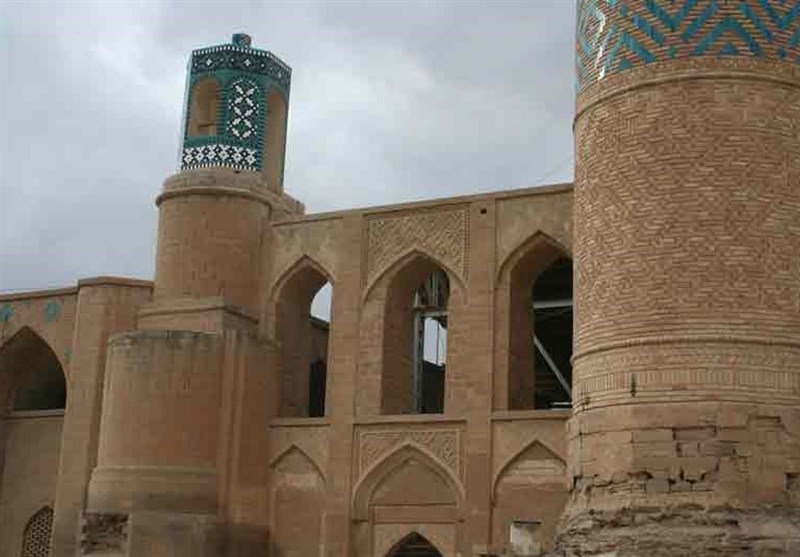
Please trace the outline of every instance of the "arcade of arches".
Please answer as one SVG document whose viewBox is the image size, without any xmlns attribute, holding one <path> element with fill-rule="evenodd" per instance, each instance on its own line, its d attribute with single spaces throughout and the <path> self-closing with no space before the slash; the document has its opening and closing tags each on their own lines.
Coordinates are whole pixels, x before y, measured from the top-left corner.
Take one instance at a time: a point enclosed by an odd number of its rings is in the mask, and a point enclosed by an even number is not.
<svg viewBox="0 0 800 557">
<path fill-rule="evenodd" d="M 189 548 L 208 548 L 220 535 L 245 555 L 293 557 L 333 555 L 417 557 L 542 551 L 552 547 L 556 522 L 566 502 L 565 427 L 571 400 L 572 275 L 569 250 L 571 187 L 553 187 L 315 216 L 294 213 L 288 200 L 271 218 L 253 294 L 236 294 L 236 300 L 263 300 L 253 307 L 228 305 L 224 297 L 186 290 L 180 298 L 162 293 L 158 283 L 104 277 L 80 282 L 77 288 L 0 296 L 3 471 L 0 498 L 0 555 L 40 555 L 41 539 L 48 536 L 52 554 L 111 552 L 158 542 L 170 556 Z M 512 541 L 515 524 L 536 524 L 526 549 Z M 221 504 L 239 525 L 215 522 Z M 174 277 L 176 273 L 160 268 L 156 277 Z M 80 541 L 72 534 L 83 524 Z"/>
</svg>

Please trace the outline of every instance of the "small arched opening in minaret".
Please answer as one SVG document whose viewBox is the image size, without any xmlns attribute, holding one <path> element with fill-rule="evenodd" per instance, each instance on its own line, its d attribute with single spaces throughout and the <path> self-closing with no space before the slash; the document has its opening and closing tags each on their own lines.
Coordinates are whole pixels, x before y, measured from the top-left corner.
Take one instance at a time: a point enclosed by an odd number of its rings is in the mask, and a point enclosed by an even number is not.
<svg viewBox="0 0 800 557">
<path fill-rule="evenodd" d="M 511 255 L 501 273 L 498 302 L 499 330 L 499 344 L 498 379 L 504 379 L 506 384 L 496 383 L 506 398 L 497 405 L 512 410 L 569 408 L 571 404 L 571 374 L 573 302 L 572 297 L 572 262 L 567 253 L 556 241 L 544 234 L 538 233 Z"/>
<path fill-rule="evenodd" d="M 286 276 L 277 287 L 274 330 L 279 347 L 278 369 L 279 389 L 278 415 L 288 417 L 320 417 L 325 415 L 325 408 L 331 315 L 333 292 L 332 282 L 323 269 L 309 258 L 303 258 Z"/>
<path fill-rule="evenodd" d="M 207 77 L 197 81 L 191 90 L 190 99 L 189 116 L 187 126 L 187 137 L 196 137 L 213 136 L 217 135 L 220 99 L 220 84 L 214 77 Z"/>
<path fill-rule="evenodd" d="M 387 553 L 387 557 L 442 557 L 442 555 L 430 541 L 422 535 L 417 532 L 412 532 L 403 538 Z"/>
<path fill-rule="evenodd" d="M 267 97 L 267 110 L 262 161 L 264 174 L 269 188 L 274 191 L 283 192 L 283 181 L 285 146 L 287 121 L 287 104 L 283 94 L 278 88 L 273 87 Z"/>
</svg>

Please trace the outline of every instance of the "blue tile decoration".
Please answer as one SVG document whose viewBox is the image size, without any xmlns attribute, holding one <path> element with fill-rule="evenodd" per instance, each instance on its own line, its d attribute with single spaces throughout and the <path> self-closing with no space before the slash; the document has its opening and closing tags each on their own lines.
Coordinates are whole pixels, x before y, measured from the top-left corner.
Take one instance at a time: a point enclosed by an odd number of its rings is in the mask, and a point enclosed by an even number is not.
<svg viewBox="0 0 800 557">
<path fill-rule="evenodd" d="M 258 103 L 261 93 L 259 84 L 250 79 L 242 78 L 233 82 L 231 86 L 231 94 L 228 99 L 228 134 L 239 140 L 250 140 L 257 131 Z"/>
<path fill-rule="evenodd" d="M 670 59 L 703 56 L 725 57 L 734 56 L 789 60 L 800 66 L 800 0 L 579 0 L 576 57 L 578 91 L 610 75 L 633 67 Z"/>
<path fill-rule="evenodd" d="M 4 303 L 3 305 L 0 305 L 0 323 L 6 323 L 10 320 L 13 315 L 13 310 L 12 306 L 8 303 Z"/>
<path fill-rule="evenodd" d="M 46 322 L 51 322 L 57 320 L 60 314 L 60 304 L 54 300 L 50 300 L 44 305 L 43 315 Z"/>
<path fill-rule="evenodd" d="M 288 106 L 291 78 L 291 68 L 270 52 L 252 48 L 250 36 L 240 33 L 233 35 L 231 44 L 213 46 L 193 51 L 188 68 L 187 91 L 184 113 L 183 147 L 180 159 L 181 170 L 216 166 L 242 170 L 260 171 L 262 167 L 267 108 L 267 100 L 273 90 L 277 90 Z M 219 103 L 217 109 L 216 134 L 207 136 L 190 136 L 188 126 L 190 109 L 197 83 L 210 78 L 215 79 L 219 85 Z"/>
<path fill-rule="evenodd" d="M 182 163 L 182 168 L 195 168 L 215 166 L 227 167 L 237 169 L 250 169 L 255 168 L 260 155 L 257 149 L 235 145 L 227 145 L 223 143 L 212 143 L 205 145 L 185 146 L 183 150 Z"/>
</svg>

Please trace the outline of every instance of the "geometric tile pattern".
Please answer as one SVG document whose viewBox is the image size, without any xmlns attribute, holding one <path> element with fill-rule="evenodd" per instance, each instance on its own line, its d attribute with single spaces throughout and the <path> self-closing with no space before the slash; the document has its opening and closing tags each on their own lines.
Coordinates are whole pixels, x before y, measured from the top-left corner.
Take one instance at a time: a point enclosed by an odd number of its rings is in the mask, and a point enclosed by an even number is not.
<svg viewBox="0 0 800 557">
<path fill-rule="evenodd" d="M 262 170 L 262 162 L 268 99 L 271 92 L 276 88 L 287 104 L 292 70 L 272 53 L 252 48 L 250 37 L 244 34 L 234 34 L 232 44 L 214 46 L 193 51 L 190 63 L 184 121 L 188 124 L 190 111 L 193 107 L 195 90 L 200 82 L 212 77 L 219 85 L 219 101 L 213 135 L 190 135 L 188 125 L 184 130 L 183 148 L 180 163 L 181 169 L 217 166 L 256 171 Z"/>
<path fill-rule="evenodd" d="M 49 322 L 57 320 L 60 313 L 60 306 L 58 302 L 53 300 L 51 300 L 46 303 L 43 311 L 43 315 L 46 322 Z"/>
<path fill-rule="evenodd" d="M 790 61 L 800 65 L 800 0 L 579 0 L 576 56 L 577 86 L 579 90 L 607 76 L 633 67 L 670 59 L 703 56 L 746 56 Z"/>
<path fill-rule="evenodd" d="M 245 78 L 235 80 L 231 86 L 231 94 L 228 100 L 228 133 L 235 138 L 242 140 L 251 139 L 256 129 L 258 110 L 258 96 L 260 92 L 260 88 L 257 83 Z"/>
<path fill-rule="evenodd" d="M 24 531 L 21 557 L 48 557 L 49 553 L 49 547 L 53 518 L 53 509 L 48 506 L 41 509 L 31 517 Z"/>
<path fill-rule="evenodd" d="M 213 166 L 224 167 L 241 170 L 254 168 L 258 160 L 259 153 L 257 148 L 234 145 L 227 145 L 220 143 L 184 147 L 181 161 L 183 169 L 198 168 Z"/>
<path fill-rule="evenodd" d="M 273 54 L 271 52 L 229 44 L 192 51 L 191 72 L 193 76 L 200 73 L 215 72 L 222 70 L 234 70 L 269 77 L 280 85 L 288 92 L 290 86 L 291 68 Z"/>
</svg>

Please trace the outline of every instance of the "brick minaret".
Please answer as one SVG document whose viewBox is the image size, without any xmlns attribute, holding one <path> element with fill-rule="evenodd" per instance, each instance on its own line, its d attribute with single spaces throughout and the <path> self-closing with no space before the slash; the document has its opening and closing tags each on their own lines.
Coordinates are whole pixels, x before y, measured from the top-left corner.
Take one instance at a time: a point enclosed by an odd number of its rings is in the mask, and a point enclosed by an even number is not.
<svg viewBox="0 0 800 557">
<path fill-rule="evenodd" d="M 301 211 L 301 205 L 282 194 L 287 115 L 291 70 L 272 53 L 252 48 L 248 35 L 236 34 L 230 44 L 194 50 L 189 64 L 179 173 L 168 179 L 157 202 L 160 212 L 154 298 L 159 302 L 178 298 L 223 297 L 226 304 L 248 313 L 254 313 L 258 304 L 260 263 L 267 247 L 263 244 L 267 220 L 278 214 Z"/>
<path fill-rule="evenodd" d="M 576 151 L 574 210 L 575 291 L 574 414 L 569 429 L 571 498 L 562 529 L 561 546 L 591 553 L 698 555 L 720 550 L 751 552 L 796 550 L 800 533 L 800 6 L 796 1 L 585 0 L 578 3 L 578 95 L 574 127 Z"/>
<path fill-rule="evenodd" d="M 272 348 L 258 333 L 262 288 L 269 275 L 270 220 L 303 211 L 302 205 L 283 193 L 283 168 L 290 69 L 271 53 L 251 47 L 249 36 L 236 34 L 232 43 L 193 51 L 189 65 L 180 170 L 167 180 L 156 202 L 160 213 L 153 299 L 137 312 L 137 329 L 111 337 L 108 344 L 97 461 L 89 487 L 82 546 L 88 553 L 117 536 L 130 555 L 176 555 L 217 556 L 224 545 L 227 556 L 264 554 L 267 540 L 266 443 L 264 424 L 275 409 L 270 402 L 269 371 L 274 368 Z"/>
</svg>

